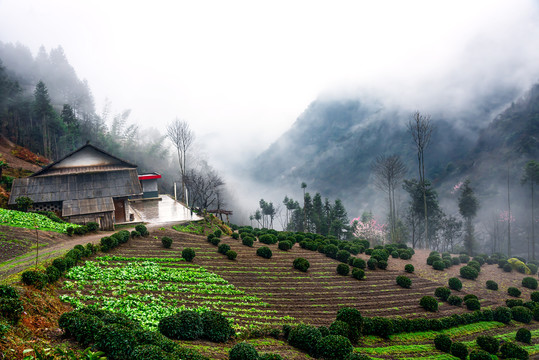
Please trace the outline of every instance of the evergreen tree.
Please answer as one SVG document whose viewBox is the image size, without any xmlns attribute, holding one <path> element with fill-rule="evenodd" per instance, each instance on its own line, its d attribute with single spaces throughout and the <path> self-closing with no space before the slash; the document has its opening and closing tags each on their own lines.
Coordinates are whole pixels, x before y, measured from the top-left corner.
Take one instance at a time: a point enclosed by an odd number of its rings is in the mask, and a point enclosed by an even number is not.
<svg viewBox="0 0 539 360">
<path fill-rule="evenodd" d="M 472 221 L 476 215 L 479 207 L 479 202 L 470 186 L 470 181 L 466 180 L 461 187 L 461 192 L 458 201 L 459 211 L 461 215 L 465 220 L 465 230 L 464 245 L 466 250 L 470 256 L 472 255 L 474 242 L 474 227 Z"/>
<path fill-rule="evenodd" d="M 311 222 L 313 225 L 315 233 L 321 234 L 322 229 L 322 225 L 324 221 L 324 212 L 322 200 L 320 193 L 316 193 L 314 197 L 313 198 L 313 207 L 311 217 Z"/>
<path fill-rule="evenodd" d="M 331 217 L 330 235 L 334 235 L 338 238 L 342 238 L 344 231 L 349 229 L 348 225 L 347 227 L 348 222 L 347 213 L 340 199 L 336 199 L 334 204 L 332 208 Z"/>
<path fill-rule="evenodd" d="M 41 150 L 44 155 L 50 157 L 50 145 L 49 126 L 55 114 L 52 106 L 46 85 L 41 81 L 39 81 L 34 92 L 34 101 L 33 110 L 35 118 L 38 122 L 42 137 L 41 146 L 42 146 Z"/>
</svg>

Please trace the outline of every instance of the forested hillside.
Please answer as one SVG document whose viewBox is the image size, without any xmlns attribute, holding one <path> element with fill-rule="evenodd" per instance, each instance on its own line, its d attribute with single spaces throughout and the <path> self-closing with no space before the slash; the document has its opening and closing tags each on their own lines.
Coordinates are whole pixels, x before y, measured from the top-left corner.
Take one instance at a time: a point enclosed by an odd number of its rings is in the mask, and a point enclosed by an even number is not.
<svg viewBox="0 0 539 360">
<path fill-rule="evenodd" d="M 61 47 L 47 51 L 42 47 L 35 58 L 26 46 L 0 43 L 0 130 L 2 134 L 17 144 L 54 161 L 89 141 L 93 144 L 119 156 L 138 164 L 142 171 L 166 170 L 169 161 L 168 152 L 164 144 L 164 136 L 144 137 L 139 133 L 137 125 L 129 124 L 129 110 L 116 114 L 110 114 L 106 107 L 100 115 L 96 111 L 93 97 L 87 82 L 79 79 L 75 71 L 68 61 Z"/>
</svg>

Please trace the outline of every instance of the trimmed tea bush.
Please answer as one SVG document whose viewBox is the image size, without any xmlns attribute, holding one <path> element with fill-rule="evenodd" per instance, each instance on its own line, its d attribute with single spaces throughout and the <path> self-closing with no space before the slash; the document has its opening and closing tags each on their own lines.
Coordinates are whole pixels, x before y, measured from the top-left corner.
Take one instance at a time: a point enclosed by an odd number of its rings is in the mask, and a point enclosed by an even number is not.
<svg viewBox="0 0 539 360">
<path fill-rule="evenodd" d="M 471 266 L 470 266 L 467 265 L 460 268 L 460 276 L 467 279 L 475 280 L 478 276 L 479 273 L 478 272 L 476 268 Z"/>
<path fill-rule="evenodd" d="M 455 277 L 448 279 L 448 284 L 450 289 L 454 290 L 459 291 L 462 289 L 462 284 L 461 280 Z"/>
<path fill-rule="evenodd" d="M 196 255 L 194 249 L 190 248 L 184 248 L 182 251 L 182 258 L 187 261 L 190 262 L 194 259 L 195 255 Z"/>
<path fill-rule="evenodd" d="M 254 238 L 250 237 L 252 236 L 248 236 L 243 238 L 242 239 L 242 244 L 246 246 L 253 247 L 254 242 Z"/>
<path fill-rule="evenodd" d="M 516 321 L 524 323 L 530 323 L 533 317 L 533 314 L 531 310 L 526 307 L 522 306 L 516 306 L 512 308 L 511 307 L 512 318 Z"/>
<path fill-rule="evenodd" d="M 516 297 L 520 297 L 521 293 L 521 292 L 518 288 L 514 287 L 509 287 L 507 291 L 510 296 Z"/>
<path fill-rule="evenodd" d="M 370 258 L 367 262 L 367 267 L 371 270 L 375 270 L 377 266 L 378 261 L 376 259 L 372 258 Z"/>
<path fill-rule="evenodd" d="M 320 331 L 316 327 L 309 325 L 301 324 L 291 330 L 288 337 L 288 341 L 290 345 L 307 352 L 310 354 L 314 354 L 316 350 L 316 346 L 318 342 L 322 337 Z"/>
<path fill-rule="evenodd" d="M 234 331 L 231 326 L 229 320 L 217 311 L 207 311 L 201 314 L 202 325 L 203 325 L 204 336 L 211 341 L 216 342 L 226 342 L 233 334 L 234 336 Z"/>
<path fill-rule="evenodd" d="M 435 270 L 443 271 L 446 267 L 444 262 L 440 260 L 434 261 L 432 265 Z"/>
<path fill-rule="evenodd" d="M 350 265 L 356 268 L 363 269 L 363 271 L 366 267 L 366 263 L 364 259 L 358 258 L 352 258 L 352 263 L 351 261 Z"/>
<path fill-rule="evenodd" d="M 365 271 L 359 268 L 353 268 L 352 271 L 352 277 L 353 277 L 358 280 L 363 280 L 361 279 L 365 278 Z"/>
<path fill-rule="evenodd" d="M 336 270 L 339 275 L 346 276 L 348 275 L 350 271 L 350 267 L 346 264 L 345 264 L 342 263 L 337 266 Z"/>
<path fill-rule="evenodd" d="M 259 355 L 257 351 L 254 346 L 246 342 L 242 342 L 235 345 L 229 352 L 229 360 L 259 360 Z"/>
<path fill-rule="evenodd" d="M 438 309 L 438 303 L 436 299 L 434 297 L 430 296 L 423 296 L 420 300 L 420 306 L 424 308 L 426 310 L 432 312 L 436 312 Z"/>
<path fill-rule="evenodd" d="M 137 343 L 133 335 L 133 331 L 118 324 L 109 324 L 101 328 L 98 335 L 99 340 L 96 344 L 96 347 L 107 354 L 107 358 L 112 360 L 117 359 L 130 359 L 133 351 L 137 344 Z"/>
<path fill-rule="evenodd" d="M 451 305 L 456 306 L 461 306 L 462 302 L 463 302 L 462 298 L 456 295 L 451 295 L 447 298 L 447 302 Z"/>
<path fill-rule="evenodd" d="M 479 273 L 481 270 L 481 264 L 476 260 L 472 260 L 468 262 L 467 266 L 469 266 L 474 267 Z"/>
<path fill-rule="evenodd" d="M 451 290 L 449 288 L 445 287 L 439 287 L 435 289 L 434 295 L 443 301 L 446 301 L 451 294 Z"/>
<path fill-rule="evenodd" d="M 460 342 L 453 342 L 450 348 L 450 353 L 454 356 L 462 360 L 466 359 L 468 355 L 468 350 L 465 344 L 464 344 Z"/>
<path fill-rule="evenodd" d="M 281 250 L 286 251 L 290 250 L 292 247 L 292 243 L 290 241 L 284 240 L 285 241 L 280 241 L 278 244 L 278 248 Z"/>
<path fill-rule="evenodd" d="M 501 358 L 514 359 L 527 360 L 529 359 L 529 355 L 527 351 L 523 348 L 511 342 L 505 342 L 500 348 Z"/>
<path fill-rule="evenodd" d="M 379 269 L 386 270 L 388 265 L 387 261 L 385 260 L 379 260 L 376 265 Z"/>
<path fill-rule="evenodd" d="M 51 265 L 47 267 L 45 272 L 47 276 L 47 282 L 50 283 L 54 283 L 60 278 L 61 274 L 59 270 L 54 266 Z"/>
<path fill-rule="evenodd" d="M 335 320 L 334 322 L 330 324 L 329 329 L 329 333 L 332 335 L 340 335 L 348 337 L 348 334 L 350 330 L 350 326 L 345 322 L 340 320 Z"/>
<path fill-rule="evenodd" d="M 535 291 L 530 294 L 531 301 L 538 302 L 539 304 L 539 291 Z"/>
<path fill-rule="evenodd" d="M 346 250 L 339 250 L 336 254 L 336 260 L 337 260 L 344 263 L 348 263 L 348 261 L 350 257 L 350 252 Z"/>
<path fill-rule="evenodd" d="M 235 260 L 237 256 L 237 253 L 236 252 L 232 250 L 228 250 L 225 255 L 226 255 L 229 260 Z"/>
<path fill-rule="evenodd" d="M 452 344 L 452 340 L 448 336 L 444 334 L 439 334 L 441 335 L 437 335 L 434 339 L 435 348 L 440 351 L 447 353 L 449 353 Z"/>
<path fill-rule="evenodd" d="M 465 304 L 468 310 L 474 311 L 476 310 L 480 310 L 481 306 L 480 307 L 480 302 L 476 299 L 469 299 L 465 301 Z"/>
<path fill-rule="evenodd" d="M 506 262 L 504 266 L 503 267 L 504 272 L 512 272 L 513 268 L 512 268 L 511 264 L 510 264 Z"/>
<path fill-rule="evenodd" d="M 486 335 L 481 335 L 476 338 L 476 342 L 479 347 L 487 352 L 491 354 L 495 354 L 498 352 L 499 346 L 499 340 L 492 336 Z"/>
<path fill-rule="evenodd" d="M 141 224 L 135 226 L 135 231 L 137 231 L 142 236 L 148 236 L 149 234 L 149 233 L 145 225 Z"/>
<path fill-rule="evenodd" d="M 491 280 L 487 280 L 486 283 L 486 288 L 490 290 L 494 290 L 497 291 L 498 289 L 498 285 L 495 281 Z"/>
<path fill-rule="evenodd" d="M 513 308 L 516 306 L 524 306 L 524 301 L 523 301 L 520 299 L 505 299 L 505 306 L 506 304 L 508 308 Z"/>
<path fill-rule="evenodd" d="M 185 340 L 196 340 L 203 336 L 203 329 L 201 317 L 197 312 L 190 310 L 184 310 L 173 315 L 162 318 L 159 322 L 158 327 L 159 332 L 168 338 L 176 340 L 180 339 Z"/>
<path fill-rule="evenodd" d="M 411 264 L 406 264 L 404 268 L 404 270 L 408 273 L 413 273 L 415 270 L 413 265 Z"/>
<path fill-rule="evenodd" d="M 170 237 L 164 236 L 161 240 L 163 247 L 168 249 L 169 248 L 171 247 L 172 243 L 172 239 Z"/>
<path fill-rule="evenodd" d="M 464 296 L 463 301 L 465 302 L 469 299 L 474 299 L 478 300 L 478 297 L 474 294 L 468 294 Z"/>
<path fill-rule="evenodd" d="M 48 282 L 48 278 L 47 275 L 41 272 L 30 270 L 26 270 L 28 271 L 24 271 L 21 275 L 21 279 L 24 284 L 29 285 L 34 285 L 37 289 L 41 290 L 42 289 L 46 286 Z"/>
<path fill-rule="evenodd" d="M 412 255 L 412 253 L 410 251 L 406 250 L 401 252 L 400 251 L 399 257 L 400 255 L 400 259 L 405 260 L 407 260 L 411 259 Z"/>
<path fill-rule="evenodd" d="M 402 275 L 400 275 L 396 277 L 396 281 L 398 285 L 404 288 L 410 288 L 412 284 L 412 280 L 406 276 Z"/>
<path fill-rule="evenodd" d="M 301 258 L 296 258 L 293 262 L 293 266 L 294 268 L 303 272 L 307 272 L 307 271 L 310 266 L 310 264 L 308 260 L 300 257 Z"/>
<path fill-rule="evenodd" d="M 326 360 L 340 360 L 351 353 L 353 352 L 353 347 L 350 341 L 347 337 L 339 335 L 329 335 L 319 340 L 316 346 L 316 353 L 319 358 Z"/>
<path fill-rule="evenodd" d="M 222 254 L 226 254 L 228 250 L 229 251 L 231 249 L 229 245 L 227 244 L 220 244 L 218 247 L 218 252 Z"/>
<path fill-rule="evenodd" d="M 517 331 L 515 339 L 517 340 L 517 341 L 529 344 L 531 343 L 531 331 L 525 328 L 521 328 Z"/>
<path fill-rule="evenodd" d="M 503 322 L 501 323 L 507 324 L 511 321 L 512 317 L 512 312 L 510 308 L 503 306 L 499 306 L 494 310 L 493 317 L 494 321 Z"/>
<path fill-rule="evenodd" d="M 261 247 L 257 249 L 256 254 L 261 257 L 268 259 L 269 259 L 272 257 L 272 253 L 269 247 Z"/>
<path fill-rule="evenodd" d="M 336 320 L 344 321 L 352 328 L 360 329 L 362 327 L 363 319 L 362 315 L 361 315 L 360 311 L 354 308 L 347 307 L 343 307 L 337 311 Z"/>
<path fill-rule="evenodd" d="M 538 282 L 535 278 L 531 277 L 524 277 L 522 280 L 522 286 L 530 289 L 534 290 L 538 288 Z"/>
</svg>

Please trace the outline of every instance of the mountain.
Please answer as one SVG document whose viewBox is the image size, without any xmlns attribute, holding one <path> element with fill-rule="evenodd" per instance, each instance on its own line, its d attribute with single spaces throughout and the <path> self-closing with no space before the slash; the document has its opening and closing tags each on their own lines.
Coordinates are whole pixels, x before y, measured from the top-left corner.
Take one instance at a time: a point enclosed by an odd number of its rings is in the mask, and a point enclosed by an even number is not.
<svg viewBox="0 0 539 360">
<path fill-rule="evenodd" d="M 301 114 L 291 128 L 257 158 L 250 170 L 254 179 L 264 184 L 284 188 L 296 189 L 305 181 L 310 192 L 319 192 L 324 196 L 343 199 L 348 208 L 355 212 L 374 208 L 376 196 L 370 180 L 370 164 L 378 154 L 398 154 L 408 167 L 407 178 L 417 178 L 417 153 L 406 125 L 415 109 L 406 108 L 393 102 L 371 96 L 366 98 L 330 99 L 318 98 Z M 457 109 L 450 102 L 429 109 L 434 129 L 430 146 L 425 154 L 427 176 L 439 192 L 446 194 L 459 179 L 468 178 L 480 182 L 492 180 L 493 174 L 478 163 L 483 161 L 491 170 L 505 167 L 502 162 L 509 158 L 513 160 L 514 171 L 519 172 L 526 159 L 537 158 L 539 85 L 535 85 L 524 97 L 516 100 L 520 93 L 513 88 L 494 89 Z M 500 182 L 507 172 L 499 170 Z"/>
</svg>

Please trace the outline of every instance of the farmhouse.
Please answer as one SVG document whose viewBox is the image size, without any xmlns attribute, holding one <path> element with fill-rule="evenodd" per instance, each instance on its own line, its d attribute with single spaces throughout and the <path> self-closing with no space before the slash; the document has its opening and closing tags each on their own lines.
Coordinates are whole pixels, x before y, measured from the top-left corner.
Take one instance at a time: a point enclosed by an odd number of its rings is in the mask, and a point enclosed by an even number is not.
<svg viewBox="0 0 539 360">
<path fill-rule="evenodd" d="M 53 211 L 70 222 L 84 224 L 91 221 L 97 222 L 102 230 L 113 230 L 114 223 L 125 222 L 129 217 L 128 198 L 143 195 L 137 172 L 137 166 L 114 156 L 90 144 L 86 144 L 63 158 L 47 166 L 26 178 L 14 179 L 9 204 L 16 204 L 17 197 L 26 196 L 33 200 L 35 210 Z"/>
</svg>

